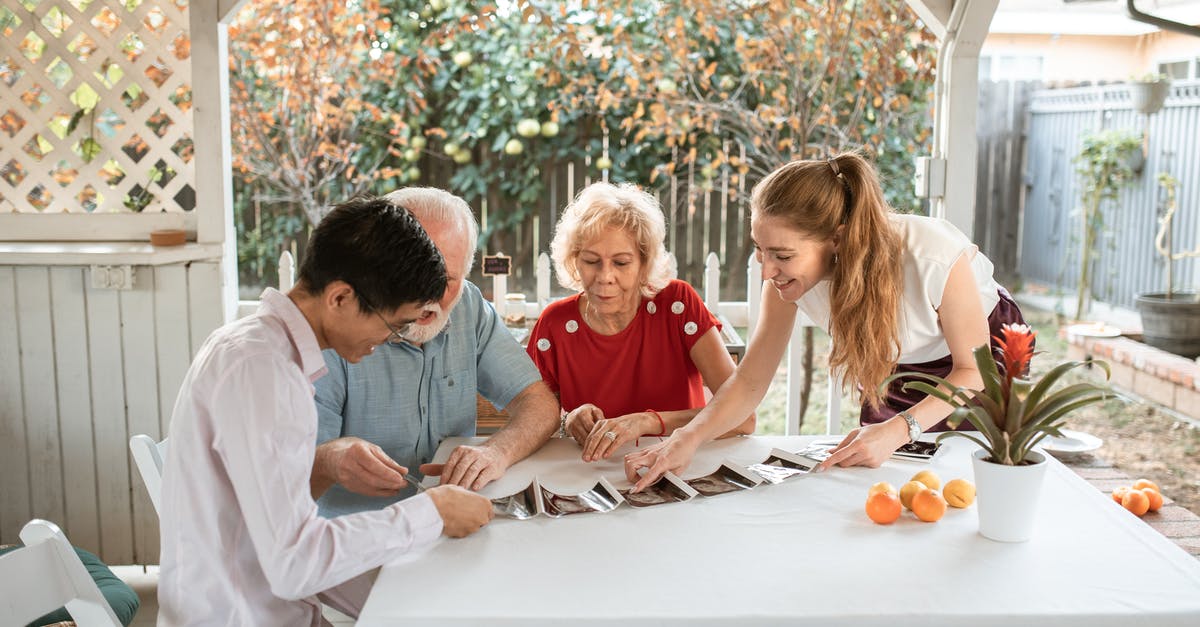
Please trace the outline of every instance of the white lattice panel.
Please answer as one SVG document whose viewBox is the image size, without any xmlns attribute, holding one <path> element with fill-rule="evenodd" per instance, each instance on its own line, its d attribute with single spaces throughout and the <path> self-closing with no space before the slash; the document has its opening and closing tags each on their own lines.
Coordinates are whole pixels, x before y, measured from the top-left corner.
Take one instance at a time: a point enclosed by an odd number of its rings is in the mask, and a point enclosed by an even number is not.
<svg viewBox="0 0 1200 627">
<path fill-rule="evenodd" d="M 0 211 L 35 212 L 70 212 L 191 211 L 195 204 L 192 135 L 190 42 L 186 0 L 0 0 L 0 207 Z M 76 128 L 68 130 L 72 117 L 80 115 Z"/>
</svg>

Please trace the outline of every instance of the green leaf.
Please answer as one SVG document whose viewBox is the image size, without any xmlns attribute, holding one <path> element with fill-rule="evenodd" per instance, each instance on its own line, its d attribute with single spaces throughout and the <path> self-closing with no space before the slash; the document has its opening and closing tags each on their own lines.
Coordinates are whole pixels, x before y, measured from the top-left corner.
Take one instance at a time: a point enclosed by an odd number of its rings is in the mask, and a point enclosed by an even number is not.
<svg viewBox="0 0 1200 627">
<path fill-rule="evenodd" d="M 78 109 L 73 114 L 67 126 L 66 133 L 68 135 L 74 132 L 82 118 L 87 112 L 83 109 Z"/>
<path fill-rule="evenodd" d="M 85 163 L 89 163 L 97 157 L 101 151 L 101 145 L 92 137 L 85 137 L 80 143 L 80 147 L 81 155 Z"/>
</svg>

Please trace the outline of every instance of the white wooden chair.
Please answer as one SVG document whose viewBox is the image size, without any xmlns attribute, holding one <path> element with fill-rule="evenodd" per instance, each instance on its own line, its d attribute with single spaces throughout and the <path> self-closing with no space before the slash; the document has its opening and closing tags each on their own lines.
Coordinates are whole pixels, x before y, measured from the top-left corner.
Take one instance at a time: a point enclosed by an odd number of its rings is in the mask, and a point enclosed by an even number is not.
<svg viewBox="0 0 1200 627">
<path fill-rule="evenodd" d="M 19 535 L 25 546 L 0 556 L 0 581 L 5 582 L 0 588 L 0 616 L 5 616 L 5 624 L 24 625 L 48 613 L 64 606 L 79 627 L 120 627 L 121 623 L 61 530 L 51 522 L 35 519 L 25 525 Z"/>
<path fill-rule="evenodd" d="M 131 437 L 129 444 L 132 455 L 156 512 L 161 515 L 160 500 L 163 466 L 167 452 L 167 438 L 158 443 L 150 436 L 143 434 L 139 434 Z"/>
</svg>

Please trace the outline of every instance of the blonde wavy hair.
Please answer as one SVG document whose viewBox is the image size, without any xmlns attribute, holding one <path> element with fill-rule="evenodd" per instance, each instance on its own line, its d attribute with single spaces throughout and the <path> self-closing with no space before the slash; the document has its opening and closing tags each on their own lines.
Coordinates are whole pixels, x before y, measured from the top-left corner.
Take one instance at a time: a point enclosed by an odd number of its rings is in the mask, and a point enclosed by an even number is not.
<svg viewBox="0 0 1200 627">
<path fill-rule="evenodd" d="M 882 402 L 879 386 L 894 370 L 900 350 L 899 321 L 903 284 L 903 274 L 900 238 L 890 225 L 888 217 L 893 212 L 885 199 L 874 167 L 858 153 L 846 152 L 826 160 L 797 160 L 778 168 L 755 186 L 752 195 L 753 214 L 783 218 L 805 236 L 820 240 L 831 240 L 839 226 L 845 226 L 832 271 L 830 325 L 832 340 L 830 367 L 841 372 L 845 386 L 858 385 L 864 402 L 874 409 Z"/>
<path fill-rule="evenodd" d="M 630 235 L 634 241 L 642 264 L 641 291 L 644 296 L 651 297 L 663 289 L 676 274 L 673 262 L 664 245 L 666 230 L 664 217 L 656 198 L 633 184 L 615 185 L 598 181 L 583 189 L 564 210 L 555 230 L 551 246 L 551 254 L 560 286 L 573 291 L 582 291 L 583 287 L 577 265 L 581 249 L 606 229 L 617 228 Z"/>
</svg>

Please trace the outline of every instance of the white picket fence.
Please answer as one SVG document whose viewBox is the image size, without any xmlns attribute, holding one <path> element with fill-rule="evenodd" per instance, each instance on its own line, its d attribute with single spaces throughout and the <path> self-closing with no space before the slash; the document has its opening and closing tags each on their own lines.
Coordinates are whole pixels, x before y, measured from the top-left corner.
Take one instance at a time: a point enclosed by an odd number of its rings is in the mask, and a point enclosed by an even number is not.
<svg viewBox="0 0 1200 627">
<path fill-rule="evenodd" d="M 718 255 L 710 251 L 706 257 L 703 285 L 700 291 L 708 308 L 736 327 L 747 328 L 745 341 L 749 342 L 758 319 L 762 287 L 761 266 L 752 254 L 747 261 L 747 292 L 745 301 L 719 301 L 721 265 Z M 786 435 L 798 435 L 800 431 L 800 391 L 804 374 L 802 337 L 804 328 L 814 324 L 802 313 L 798 313 L 787 352 L 787 396 L 785 430 Z M 530 319 L 536 318 L 544 305 L 550 302 L 552 273 L 549 255 L 542 252 L 537 258 L 535 300 L 526 303 L 526 316 Z M 840 434 L 841 394 L 841 380 L 831 374 L 828 385 L 828 402 L 825 433 Z M 286 292 L 294 283 L 295 262 L 290 252 L 284 251 L 279 260 L 280 290 Z M 493 304 L 497 311 L 504 313 L 507 293 L 507 276 L 493 276 Z M 240 314 L 250 313 L 256 305 L 244 301 Z"/>
</svg>

